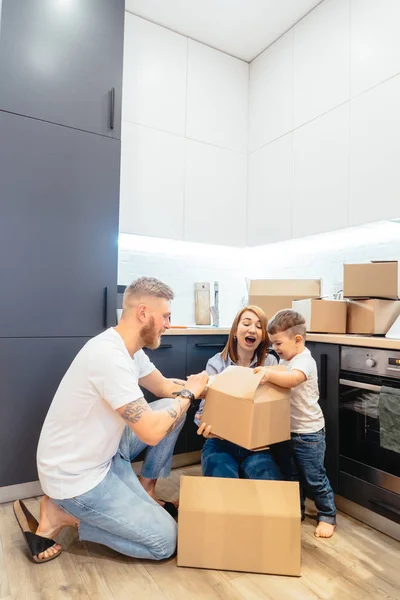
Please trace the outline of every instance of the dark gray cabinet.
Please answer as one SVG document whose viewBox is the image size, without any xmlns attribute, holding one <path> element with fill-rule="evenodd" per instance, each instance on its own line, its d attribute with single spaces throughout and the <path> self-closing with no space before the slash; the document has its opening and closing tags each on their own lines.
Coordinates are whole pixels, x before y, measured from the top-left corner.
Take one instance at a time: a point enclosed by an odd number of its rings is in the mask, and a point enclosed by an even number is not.
<svg viewBox="0 0 400 600">
<path fill-rule="evenodd" d="M 320 396 L 319 402 L 325 417 L 326 441 L 326 447 L 325 464 L 332 487 L 337 493 L 338 487 L 338 478 L 339 470 L 338 466 L 339 452 L 338 424 L 339 396 L 340 347 L 338 345 L 313 342 L 307 342 L 307 346 L 311 353 L 317 364 Z"/>
<path fill-rule="evenodd" d="M 165 336 L 157 350 L 152 350 L 144 349 L 151 361 L 165 377 L 170 378 L 186 379 L 186 338 L 182 336 Z M 178 438 L 175 448 L 175 454 L 186 452 L 187 442 L 186 435 L 185 424 L 184 428 Z M 144 390 L 144 396 L 149 403 L 157 399 L 155 396 L 146 390 Z"/>
<path fill-rule="evenodd" d="M 8 486 L 37 480 L 36 457 L 36 449 L 42 425 L 54 394 L 62 378 L 75 356 L 88 339 L 83 338 L 13 339 L 2 338 L 0 344 L 0 486 Z"/>
<path fill-rule="evenodd" d="M 208 359 L 224 348 L 227 340 L 227 335 L 182 335 L 177 336 L 169 335 L 163 337 L 160 347 L 156 350 L 144 350 L 150 359 L 165 377 L 174 377 L 185 380 L 189 375 L 198 373 L 205 369 Z M 175 449 L 175 454 L 200 450 L 204 443 L 204 438 L 197 435 L 197 427 L 194 421 L 196 408 L 190 408 L 187 413 L 185 424 L 179 436 Z M 144 389 L 144 396 L 150 403 L 156 398 Z"/>
<path fill-rule="evenodd" d="M 103 135 L 120 138 L 124 17 L 124 0 L 3 0 L 0 4 L 0 110 L 6 111 Z"/>
<path fill-rule="evenodd" d="M 0 111 L 0 270 L 2 282 L 0 298 L 0 337 L 94 336 L 115 319 L 116 301 L 120 145 L 119 141 Z M 107 301 L 104 291 L 107 287 L 111 290 Z"/>
<path fill-rule="evenodd" d="M 209 359 L 217 353 L 222 351 L 227 341 L 227 336 L 217 335 L 194 335 L 192 336 L 187 336 L 187 375 L 195 374 L 204 370 Z M 186 447 L 188 452 L 200 450 L 204 444 L 205 438 L 197 435 L 197 426 L 194 422 L 194 418 L 196 409 L 190 408 L 188 413 L 184 429 L 187 438 Z"/>
</svg>

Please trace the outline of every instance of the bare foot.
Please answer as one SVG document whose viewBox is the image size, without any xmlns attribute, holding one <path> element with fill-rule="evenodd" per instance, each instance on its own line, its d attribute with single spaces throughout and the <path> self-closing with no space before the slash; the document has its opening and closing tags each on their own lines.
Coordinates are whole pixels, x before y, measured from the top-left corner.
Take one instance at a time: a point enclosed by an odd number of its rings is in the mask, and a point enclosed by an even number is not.
<svg viewBox="0 0 400 600">
<path fill-rule="evenodd" d="M 331 538 L 336 528 L 336 525 L 332 524 L 322 521 L 320 521 L 317 526 L 315 530 L 314 535 L 315 537 L 324 538 Z"/>
<path fill-rule="evenodd" d="M 53 502 L 48 496 L 44 496 L 41 501 L 40 508 L 40 516 L 39 525 L 36 531 L 36 534 L 46 538 L 52 539 L 58 535 L 63 527 L 69 526 L 72 527 L 78 527 L 79 523 L 79 520 L 67 513 Z M 38 559 L 41 560 L 49 558 L 60 552 L 62 546 L 56 543 L 48 549 L 38 555 Z"/>
<path fill-rule="evenodd" d="M 138 477 L 140 483 L 147 492 L 156 502 L 162 506 L 166 505 L 165 504 L 165 501 L 157 499 L 155 495 L 155 489 L 157 481 L 156 479 L 150 479 L 144 478 L 141 476 Z M 178 501 L 173 501 L 172 504 L 174 504 L 177 509 L 179 505 Z"/>
<path fill-rule="evenodd" d="M 154 499 L 155 499 L 155 488 L 157 481 L 157 479 L 150 479 L 139 476 L 138 478 L 140 483 L 147 493 Z"/>
</svg>

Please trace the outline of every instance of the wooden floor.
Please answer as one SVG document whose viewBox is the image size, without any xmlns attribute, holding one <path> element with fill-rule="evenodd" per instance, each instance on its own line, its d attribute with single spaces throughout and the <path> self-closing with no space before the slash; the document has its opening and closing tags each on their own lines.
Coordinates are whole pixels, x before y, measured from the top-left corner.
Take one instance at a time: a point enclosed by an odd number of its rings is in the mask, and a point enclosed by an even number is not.
<svg viewBox="0 0 400 600">
<path fill-rule="evenodd" d="M 74 530 L 64 530 L 60 537 L 65 552 L 56 560 L 42 565 L 35 565 L 28 559 L 24 541 L 12 512 L 12 504 L 2 504 L 0 508 L 0 600 L 114 599 L 129 600 L 258 600 L 263 598 L 273 600 L 378 600 L 400 599 L 400 543 L 342 514 L 338 517 L 338 529 L 332 540 L 318 540 L 313 535 L 315 521 L 308 517 L 302 526 L 302 578 L 297 578 L 178 568 L 175 560 L 163 565 L 124 557 L 99 545 L 79 542 Z M 170 479 L 160 482 L 160 496 L 174 499 L 178 494 L 179 477 L 182 473 L 194 475 L 199 474 L 199 466 L 174 471 Z M 39 499 L 31 499 L 26 502 L 33 513 L 38 514 Z"/>
</svg>

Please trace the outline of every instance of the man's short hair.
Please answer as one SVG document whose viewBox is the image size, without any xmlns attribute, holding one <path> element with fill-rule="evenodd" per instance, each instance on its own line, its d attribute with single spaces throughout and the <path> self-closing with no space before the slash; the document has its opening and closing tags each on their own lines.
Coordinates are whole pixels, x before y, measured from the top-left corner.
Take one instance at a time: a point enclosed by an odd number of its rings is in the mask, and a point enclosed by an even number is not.
<svg viewBox="0 0 400 600">
<path fill-rule="evenodd" d="M 305 338 L 306 332 L 306 326 L 304 317 L 296 311 L 288 309 L 285 309 L 277 312 L 268 324 L 267 330 L 270 335 L 274 335 L 278 333 L 284 332 L 291 336 L 300 335 Z"/>
<path fill-rule="evenodd" d="M 125 290 L 123 300 L 123 309 L 126 310 L 129 306 L 132 300 L 134 300 L 144 296 L 151 296 L 159 298 L 163 298 L 169 301 L 173 300 L 174 294 L 171 288 L 156 278 L 150 277 L 141 277 L 130 284 Z"/>
</svg>

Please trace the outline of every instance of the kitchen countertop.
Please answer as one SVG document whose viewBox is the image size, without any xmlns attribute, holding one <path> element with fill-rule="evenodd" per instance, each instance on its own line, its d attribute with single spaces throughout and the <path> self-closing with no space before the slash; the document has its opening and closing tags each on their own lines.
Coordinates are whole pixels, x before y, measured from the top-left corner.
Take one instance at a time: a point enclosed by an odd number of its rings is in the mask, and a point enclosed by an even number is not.
<svg viewBox="0 0 400 600">
<path fill-rule="evenodd" d="M 342 345 L 358 346 L 365 347 L 400 350 L 400 339 L 388 339 L 384 337 L 378 336 L 343 334 L 333 334 L 307 333 L 307 341 L 314 342 L 328 343 Z M 166 331 L 164 335 L 229 335 L 230 328 L 216 327 L 189 327 L 187 328 L 172 328 Z"/>
<path fill-rule="evenodd" d="M 174 328 L 169 329 L 162 335 L 228 335 L 230 331 L 230 328 L 216 327 L 206 326 L 200 327 Z"/>
<path fill-rule="evenodd" d="M 359 335 L 353 334 L 331 334 L 307 333 L 307 341 L 329 343 L 341 345 L 360 346 L 364 347 L 400 350 L 400 339 L 388 339 L 382 336 Z"/>
</svg>

